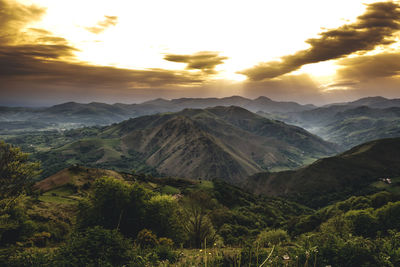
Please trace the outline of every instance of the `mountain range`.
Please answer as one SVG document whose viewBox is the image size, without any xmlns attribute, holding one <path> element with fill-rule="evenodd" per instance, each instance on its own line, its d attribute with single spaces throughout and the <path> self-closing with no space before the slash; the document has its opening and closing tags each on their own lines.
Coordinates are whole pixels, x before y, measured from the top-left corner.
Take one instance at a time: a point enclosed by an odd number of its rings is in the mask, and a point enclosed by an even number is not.
<svg viewBox="0 0 400 267">
<path fill-rule="evenodd" d="M 174 113 L 165 113 L 138 117 L 105 127 L 96 136 L 81 139 L 38 155 L 45 168 L 54 172 L 66 166 L 65 164 L 81 164 L 127 171 L 134 169 L 141 170 L 145 169 L 169 176 L 210 179 L 219 178 L 235 183 L 252 174 L 267 170 L 278 170 L 295 168 L 311 162 L 321 157 L 334 154 L 337 150 L 337 146 L 327 142 L 299 127 L 288 125 L 282 122 L 264 118 L 245 109 L 236 106 L 224 107 L 219 107 L 200 109 L 187 109 Z"/>
<path fill-rule="evenodd" d="M 169 100 L 161 99 L 157 99 L 138 104 L 125 104 L 117 103 L 112 105 L 103 103 L 94 102 L 85 104 L 69 102 L 45 108 L 28 108 L 0 107 L 0 134 L 14 132 L 18 130 L 54 129 L 65 128 L 74 128 L 86 126 L 101 125 L 107 125 L 113 123 L 117 123 L 130 118 L 159 113 L 170 112 L 176 112 L 188 108 L 204 108 L 218 106 L 229 106 L 233 105 L 242 107 L 254 112 L 261 110 L 267 112 L 297 112 L 312 109 L 316 107 L 312 105 L 303 105 L 293 102 L 281 102 L 275 101 L 263 96 L 253 100 L 238 96 L 233 96 L 224 98 L 184 98 Z"/>
<path fill-rule="evenodd" d="M 70 102 L 46 108 L 22 108 L 0 107 L 0 135 L 8 135 L 49 130 L 54 131 L 97 125 L 103 126 L 121 122 L 128 119 L 142 116 L 168 112 L 177 112 L 187 108 L 201 109 L 218 106 L 238 106 L 270 119 L 278 120 L 301 127 L 312 133 L 317 135 L 330 142 L 337 143 L 343 151 L 361 143 L 381 138 L 398 137 L 400 131 L 399 114 L 396 109 L 400 109 L 400 99 L 388 99 L 381 97 L 369 97 L 346 103 L 335 103 L 319 107 L 311 105 L 303 105 L 293 102 L 283 102 L 275 101 L 263 96 L 257 98 L 253 100 L 238 96 L 221 98 L 184 98 L 169 100 L 159 98 L 139 104 L 124 104 L 118 103 L 113 105 L 93 102 L 88 104 Z"/>
<path fill-rule="evenodd" d="M 278 119 L 290 124 L 296 125 L 305 129 L 325 139 L 325 140 L 339 144 L 343 150 L 349 149 L 354 146 L 373 140 L 383 138 L 400 137 L 400 99 L 388 99 L 381 97 L 369 97 L 346 103 L 333 104 L 318 108 L 299 112 L 292 112 L 278 115 L 259 112 L 259 114 L 265 117 Z"/>
</svg>

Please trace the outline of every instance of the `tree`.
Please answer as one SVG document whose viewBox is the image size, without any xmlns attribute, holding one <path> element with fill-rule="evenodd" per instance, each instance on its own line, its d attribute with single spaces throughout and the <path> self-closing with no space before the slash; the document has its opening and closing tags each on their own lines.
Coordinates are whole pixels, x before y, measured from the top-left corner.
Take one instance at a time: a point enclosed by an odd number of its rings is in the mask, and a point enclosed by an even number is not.
<svg viewBox="0 0 400 267">
<path fill-rule="evenodd" d="M 0 244 L 6 244 L 15 242 L 32 230 L 30 226 L 27 222 L 27 217 L 25 213 L 24 201 L 22 194 L 33 182 L 33 178 L 39 174 L 39 170 L 40 164 L 37 162 L 28 162 L 28 153 L 23 153 L 20 149 L 7 144 L 3 141 L 0 141 Z"/>
<path fill-rule="evenodd" d="M 184 243 L 185 239 L 185 234 L 179 216 L 179 206 L 177 201 L 174 197 L 167 195 L 155 195 L 148 201 L 146 209 L 146 213 L 144 225 L 156 233 L 157 236 L 170 238 L 174 240 L 176 244 Z"/>
<path fill-rule="evenodd" d="M 0 141 L 0 201 L 6 198 L 10 198 L 11 201 L 19 196 L 23 192 L 27 189 L 27 187 L 33 183 L 33 178 L 37 176 L 40 172 L 39 170 L 40 166 L 40 162 L 30 162 L 28 159 L 28 154 L 23 152 L 18 148 L 5 143 L 4 141 Z"/>
<path fill-rule="evenodd" d="M 98 226 L 86 229 L 86 231 L 73 234 L 66 244 L 58 250 L 57 263 L 60 266 L 126 266 L 133 258 L 133 247 L 129 239 L 124 238 L 117 230 L 108 230 Z"/>
<path fill-rule="evenodd" d="M 183 207 L 182 216 L 182 221 L 184 228 L 188 235 L 192 244 L 196 247 L 200 248 L 202 243 L 207 237 L 207 240 L 212 242 L 215 236 L 215 231 L 211 222 L 208 216 L 209 212 L 213 205 L 213 201 L 205 192 L 201 191 L 195 191 L 190 194 L 182 200 Z"/>
<path fill-rule="evenodd" d="M 130 184 L 125 181 L 109 177 L 103 177 L 94 181 L 92 193 L 90 197 L 80 203 L 78 218 L 78 226 L 83 229 L 90 226 L 99 225 L 107 229 L 116 229 L 126 236 L 135 237 L 140 230 L 144 228 L 143 224 L 147 203 L 151 196 L 151 192 L 139 184 Z"/>
</svg>

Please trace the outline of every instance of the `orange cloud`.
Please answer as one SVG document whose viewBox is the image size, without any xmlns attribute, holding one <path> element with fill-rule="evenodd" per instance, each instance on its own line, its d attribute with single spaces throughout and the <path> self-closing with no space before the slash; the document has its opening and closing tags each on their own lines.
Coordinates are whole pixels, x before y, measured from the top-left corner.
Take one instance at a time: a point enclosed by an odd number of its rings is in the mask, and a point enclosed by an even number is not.
<svg viewBox="0 0 400 267">
<path fill-rule="evenodd" d="M 250 80 L 257 81 L 274 78 L 294 71 L 307 64 L 341 58 L 356 52 L 372 50 L 379 45 L 387 45 L 394 42 L 393 34 L 400 30 L 400 5 L 393 2 L 380 2 L 368 5 L 366 12 L 362 15 L 358 17 L 356 22 L 342 26 L 336 29 L 329 30 L 321 33 L 319 38 L 313 38 L 306 41 L 311 47 L 308 49 L 300 51 L 292 55 L 288 55 L 281 58 L 281 61 L 276 61 L 261 63 L 253 67 L 239 72 L 247 76 Z"/>
<path fill-rule="evenodd" d="M 116 25 L 118 21 L 118 17 L 116 16 L 110 16 L 104 15 L 105 19 L 101 21 L 98 22 L 96 26 L 90 27 L 86 27 L 86 29 L 92 33 L 97 34 L 101 33 L 108 28 Z"/>
<path fill-rule="evenodd" d="M 208 74 L 216 74 L 215 68 L 217 65 L 222 64 L 224 60 L 229 59 L 226 57 L 220 56 L 218 52 L 203 51 L 190 55 L 168 54 L 164 57 L 165 60 L 175 62 L 182 63 L 186 63 L 187 65 L 186 69 L 191 70 L 195 69 L 200 70 Z"/>
</svg>

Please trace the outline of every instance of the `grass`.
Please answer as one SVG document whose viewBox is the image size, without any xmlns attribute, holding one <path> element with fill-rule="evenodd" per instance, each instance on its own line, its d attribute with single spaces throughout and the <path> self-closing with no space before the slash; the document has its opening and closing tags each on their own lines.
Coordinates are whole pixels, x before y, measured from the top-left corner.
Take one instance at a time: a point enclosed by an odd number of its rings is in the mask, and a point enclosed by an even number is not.
<svg viewBox="0 0 400 267">
<path fill-rule="evenodd" d="M 179 192 L 181 191 L 177 188 L 172 186 L 167 185 L 163 187 L 162 187 L 161 192 L 162 194 L 166 194 L 173 195 L 181 193 Z"/>
<path fill-rule="evenodd" d="M 214 187 L 214 185 L 212 181 L 202 180 L 200 181 L 199 182 L 198 187 L 201 189 L 213 189 Z"/>
<path fill-rule="evenodd" d="M 278 172 L 290 170 L 293 168 L 286 167 L 278 166 L 276 167 L 272 167 L 267 170 L 270 172 Z"/>
<path fill-rule="evenodd" d="M 306 157 L 302 160 L 302 164 L 303 166 L 312 164 L 313 163 L 318 159 L 316 158 L 310 157 Z"/>
<path fill-rule="evenodd" d="M 190 266 L 220 266 L 219 262 L 223 257 L 231 259 L 237 264 L 234 266 L 240 266 L 240 258 L 241 248 L 234 248 L 230 247 L 228 248 L 217 248 L 195 249 L 183 249 L 178 251 L 180 256 L 179 260 L 173 266 L 185 266 L 183 267 Z"/>
<path fill-rule="evenodd" d="M 69 186 L 63 186 L 49 191 L 45 193 L 43 193 L 40 197 L 39 195 L 39 200 L 44 202 L 59 203 L 72 204 L 77 202 L 77 199 L 73 197 L 74 192 L 73 191 Z"/>
<path fill-rule="evenodd" d="M 371 186 L 372 186 L 378 189 L 385 190 L 392 193 L 400 193 L 400 177 L 394 177 L 396 178 L 391 178 L 392 183 L 390 184 L 387 183 L 382 181 L 378 181 L 371 184 Z"/>
</svg>

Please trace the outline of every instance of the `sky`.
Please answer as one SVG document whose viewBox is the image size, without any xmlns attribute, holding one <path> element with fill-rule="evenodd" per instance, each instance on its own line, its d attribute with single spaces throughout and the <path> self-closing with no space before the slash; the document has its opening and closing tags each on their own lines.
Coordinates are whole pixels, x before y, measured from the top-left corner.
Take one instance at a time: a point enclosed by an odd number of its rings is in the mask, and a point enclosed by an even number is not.
<svg viewBox="0 0 400 267">
<path fill-rule="evenodd" d="M 138 1 L 115 0 L 111 1 L 73 0 L 0 0 L 0 105 L 15 106 L 46 106 L 69 101 L 83 102 L 136 103 L 156 98 L 207 97 L 222 97 L 236 95 L 252 98 L 266 96 L 276 100 L 292 101 L 321 105 L 327 103 L 349 101 L 363 97 L 379 95 L 390 98 L 400 98 L 400 1 L 314 0 L 299 1 L 295 0 L 268 1 L 262 0 L 205 0 L 201 1 L 183 0 L 156 0 Z"/>
</svg>

